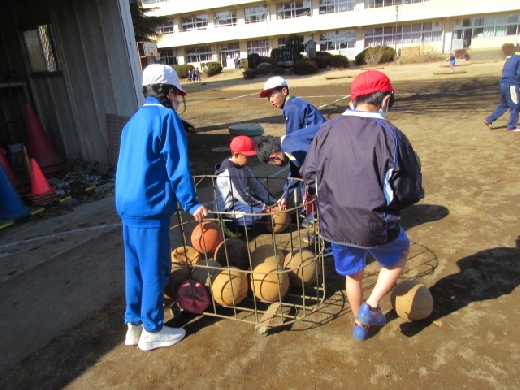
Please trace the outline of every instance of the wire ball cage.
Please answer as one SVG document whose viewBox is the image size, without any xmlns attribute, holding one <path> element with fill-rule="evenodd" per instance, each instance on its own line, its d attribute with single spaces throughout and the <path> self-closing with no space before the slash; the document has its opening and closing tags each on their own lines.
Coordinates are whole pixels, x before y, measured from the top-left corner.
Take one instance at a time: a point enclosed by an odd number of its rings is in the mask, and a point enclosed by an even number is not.
<svg viewBox="0 0 520 390">
<path fill-rule="evenodd" d="M 202 315 L 231 319 L 255 325 L 255 331 L 259 334 L 267 334 L 273 327 L 290 325 L 305 318 L 319 309 L 325 299 L 324 242 L 319 236 L 319 214 L 313 200 L 306 201 L 302 195 L 303 181 L 295 178 L 299 183 L 285 210 L 277 210 L 273 212 L 233 212 L 218 210 L 216 199 L 217 191 L 215 175 L 194 176 L 199 201 L 211 210 L 209 216 L 201 223 L 184 217 L 188 214 L 178 211 L 178 223 L 171 226 L 172 241 L 182 242 L 182 246 L 172 250 L 172 272 L 168 286 L 171 291 L 189 275 L 189 279 L 197 281 L 207 289 L 210 299 L 198 312 Z M 279 194 L 288 178 L 258 178 L 272 194 Z M 311 219 L 302 220 L 298 215 L 312 209 Z M 253 224 L 247 225 L 251 218 L 257 218 Z M 182 273 L 177 272 L 181 262 Z"/>
</svg>

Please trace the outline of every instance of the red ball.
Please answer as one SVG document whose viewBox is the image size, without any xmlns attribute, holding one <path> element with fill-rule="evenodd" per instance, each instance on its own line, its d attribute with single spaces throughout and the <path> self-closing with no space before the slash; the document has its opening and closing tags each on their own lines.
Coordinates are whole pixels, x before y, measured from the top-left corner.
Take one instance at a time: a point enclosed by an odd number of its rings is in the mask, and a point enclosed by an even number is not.
<svg viewBox="0 0 520 390">
<path fill-rule="evenodd" d="M 224 241 L 224 236 L 221 227 L 217 224 L 213 222 L 209 221 L 205 221 L 198 224 L 194 229 L 191 235 L 191 241 L 192 245 L 198 252 L 203 253 L 205 252 L 210 255 L 213 255 L 220 243 Z"/>
<path fill-rule="evenodd" d="M 210 301 L 210 296 L 207 287 L 206 287 L 200 283 L 193 280 L 187 280 L 178 287 L 176 294 L 177 305 L 182 309 L 188 312 L 197 313 L 202 313 L 209 307 Z"/>
</svg>

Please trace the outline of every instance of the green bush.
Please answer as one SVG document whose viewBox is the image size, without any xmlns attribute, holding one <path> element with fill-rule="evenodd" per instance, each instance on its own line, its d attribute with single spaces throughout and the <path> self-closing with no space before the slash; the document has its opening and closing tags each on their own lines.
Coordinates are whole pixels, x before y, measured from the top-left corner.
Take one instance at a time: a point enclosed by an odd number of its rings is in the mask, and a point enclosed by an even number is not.
<svg viewBox="0 0 520 390">
<path fill-rule="evenodd" d="M 294 74 L 299 75 L 307 75 L 314 74 L 318 72 L 318 68 L 316 62 L 315 62 L 311 60 L 303 60 L 299 61 L 296 61 L 293 68 Z"/>
<path fill-rule="evenodd" d="M 259 56 L 259 60 L 258 64 L 267 63 L 271 64 L 272 67 L 274 67 L 278 64 L 277 63 L 275 59 L 271 57 Z"/>
<path fill-rule="evenodd" d="M 380 46 L 376 47 L 370 47 L 365 49 L 355 57 L 355 61 L 357 65 L 375 65 L 382 64 L 394 61 L 395 52 L 394 48 L 386 46 Z"/>
<path fill-rule="evenodd" d="M 326 68 L 329 64 L 329 58 L 331 57 L 323 56 L 318 56 L 311 59 L 314 61 L 319 69 L 326 69 Z"/>
<path fill-rule="evenodd" d="M 201 67 L 206 74 L 210 77 L 211 77 L 222 72 L 223 68 L 219 62 L 209 62 L 207 63 L 201 63 Z"/>
<path fill-rule="evenodd" d="M 332 54 L 328 52 L 316 52 L 315 55 L 317 57 L 328 57 L 332 56 Z"/>
<path fill-rule="evenodd" d="M 244 79 L 254 79 L 256 77 L 256 73 L 255 70 L 251 69 L 248 69 L 244 71 L 243 74 Z"/>
<path fill-rule="evenodd" d="M 268 75 L 271 71 L 272 70 L 272 66 L 270 63 L 264 62 L 259 64 L 255 70 L 256 75 Z"/>
<path fill-rule="evenodd" d="M 248 69 L 256 69 L 257 65 L 260 63 L 259 59 L 260 57 L 258 53 L 251 53 L 247 56 L 248 64 Z"/>
<path fill-rule="evenodd" d="M 349 61 L 348 61 L 347 57 L 340 55 L 335 55 L 337 56 L 325 57 L 328 58 L 328 64 L 331 68 L 340 69 L 345 69 L 350 67 Z"/>
<path fill-rule="evenodd" d="M 188 76 L 188 71 L 194 66 L 190 65 L 174 65 L 173 67 L 177 74 L 179 78 L 187 78 Z"/>
<path fill-rule="evenodd" d="M 466 49 L 458 49 L 456 50 L 455 50 L 454 54 L 456 58 L 456 59 L 463 60 L 469 60 L 469 56 Z"/>
<path fill-rule="evenodd" d="M 501 48 L 501 50 L 504 56 L 509 56 L 514 55 L 516 50 L 516 46 L 512 43 L 504 43 Z"/>
</svg>

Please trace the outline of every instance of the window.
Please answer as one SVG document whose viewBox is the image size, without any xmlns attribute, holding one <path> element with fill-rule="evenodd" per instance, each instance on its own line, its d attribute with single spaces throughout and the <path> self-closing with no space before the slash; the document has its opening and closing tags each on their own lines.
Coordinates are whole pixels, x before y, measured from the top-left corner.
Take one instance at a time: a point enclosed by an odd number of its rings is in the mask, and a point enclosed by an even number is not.
<svg viewBox="0 0 520 390">
<path fill-rule="evenodd" d="M 193 15 L 188 17 L 184 17 L 180 20 L 182 20 L 182 30 L 184 31 L 188 31 L 206 29 L 208 25 L 208 15 L 206 14 L 201 14 L 199 15 Z"/>
<path fill-rule="evenodd" d="M 366 29 L 365 34 L 365 47 L 373 47 L 385 45 L 388 46 L 393 46 L 397 44 L 417 44 L 437 42 L 441 41 L 442 33 L 442 26 L 439 22 L 435 27 L 432 22 L 426 22 L 422 23 L 418 23 L 395 26 L 396 25 Z"/>
<path fill-rule="evenodd" d="M 240 52 L 239 43 L 237 42 L 229 42 L 231 43 L 223 44 L 221 45 L 221 49 L 222 57 L 229 58 L 240 58 Z"/>
<path fill-rule="evenodd" d="M 52 26 L 48 24 L 46 25 L 40 25 L 33 29 L 23 31 L 23 38 L 25 45 L 26 51 L 30 66 L 31 72 L 33 74 L 47 75 L 59 72 L 52 36 Z"/>
<path fill-rule="evenodd" d="M 277 3 L 277 19 L 285 19 L 311 15 L 311 0 L 306 0 L 302 1 L 294 1 L 281 3 Z"/>
<path fill-rule="evenodd" d="M 173 66 L 171 65 L 177 65 L 177 53 L 175 49 L 171 49 L 161 48 L 160 50 L 161 60 L 160 58 L 161 64 Z"/>
<path fill-rule="evenodd" d="M 257 53 L 261 56 L 269 56 L 269 48 L 268 41 L 269 40 L 265 39 L 263 40 L 259 40 L 247 41 L 247 54 L 253 53 Z"/>
<path fill-rule="evenodd" d="M 168 22 L 164 25 L 156 27 L 156 32 L 159 34 L 170 34 L 174 32 L 174 29 L 173 20 L 168 20 Z"/>
<path fill-rule="evenodd" d="M 454 31 L 454 39 L 463 39 L 465 48 L 471 47 L 471 43 L 472 39 L 491 38 L 509 35 L 516 35 L 520 33 L 520 14 L 507 14 L 470 18 L 463 19 L 462 24 L 462 28 Z"/>
<path fill-rule="evenodd" d="M 411 4 L 431 1 L 433 0 L 364 0 L 364 8 L 373 8 L 386 7 L 407 4 Z"/>
<path fill-rule="evenodd" d="M 320 0 L 320 4 L 319 11 L 320 14 L 332 13 L 336 13 L 350 11 L 354 9 L 357 0 Z"/>
<path fill-rule="evenodd" d="M 267 21 L 267 17 L 268 15 L 267 11 L 267 7 L 264 5 L 260 6 L 247 8 L 245 8 L 245 24 Z"/>
<path fill-rule="evenodd" d="M 198 62 L 211 61 L 212 59 L 212 55 L 211 48 L 208 44 L 208 46 L 204 46 L 187 48 L 186 51 L 186 63 Z"/>
<path fill-rule="evenodd" d="M 355 30 L 340 30 L 342 31 L 330 32 L 320 34 L 320 51 L 329 51 L 338 50 L 342 49 L 355 47 L 356 39 L 355 34 Z"/>
<path fill-rule="evenodd" d="M 233 26 L 236 25 L 237 20 L 236 15 L 236 11 L 234 10 L 227 10 L 229 11 L 224 11 L 216 12 L 214 17 L 215 21 L 215 27 L 229 26 Z"/>
</svg>

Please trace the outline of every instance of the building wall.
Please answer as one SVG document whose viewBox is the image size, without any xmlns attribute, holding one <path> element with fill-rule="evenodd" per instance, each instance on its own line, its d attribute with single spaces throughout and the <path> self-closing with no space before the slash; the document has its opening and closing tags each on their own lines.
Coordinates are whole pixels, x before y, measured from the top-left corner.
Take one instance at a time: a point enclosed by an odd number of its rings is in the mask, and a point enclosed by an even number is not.
<svg viewBox="0 0 520 390">
<path fill-rule="evenodd" d="M 364 0 L 357 0 L 354 9 L 348 12 L 319 14 L 319 0 L 311 0 L 311 15 L 287 19 L 278 20 L 276 12 L 278 5 L 276 1 L 263 2 L 239 1 L 222 1 L 198 0 L 180 3 L 176 1 L 169 0 L 149 5 L 156 8 L 155 15 L 172 15 L 174 26 L 174 33 L 165 35 L 158 45 L 159 49 L 171 47 L 177 48 L 179 55 L 177 59 L 179 64 L 185 64 L 184 48 L 198 45 L 203 42 L 211 45 L 214 56 L 213 60 L 217 60 L 218 44 L 227 42 L 240 41 L 241 58 L 247 57 L 247 41 L 255 39 L 268 39 L 270 49 L 278 47 L 278 38 L 295 33 L 312 37 L 319 45 L 321 33 L 338 30 L 356 29 L 356 48 L 347 52 L 354 55 L 362 51 L 366 46 L 364 39 L 366 29 L 373 27 L 401 25 L 422 22 L 432 22 L 440 25 L 442 32 L 442 40 L 427 45 L 433 49 L 444 53 L 452 48 L 452 21 L 466 17 L 493 15 L 508 12 L 520 13 L 520 1 L 500 0 L 491 2 L 487 0 L 433 0 L 420 3 L 400 5 L 397 9 L 393 6 L 378 8 L 364 8 Z M 208 25 L 206 29 L 193 31 L 182 31 L 181 17 L 195 14 L 208 14 Z M 245 24 L 244 11 L 246 6 L 252 6 L 266 4 L 268 8 L 268 17 L 265 22 Z M 520 35 L 495 38 L 473 39 L 471 48 L 494 48 L 503 43 L 520 41 Z M 215 27 L 213 21 L 215 11 L 233 9 L 237 11 L 237 22 L 235 26 Z M 397 48 L 416 44 L 398 43 Z"/>
<path fill-rule="evenodd" d="M 140 88 L 141 77 L 127 0 L 74 0 L 35 1 L 0 3 L 0 29 L 3 39 L 0 45 L 3 60 L 0 64 L 1 75 L 16 69 L 16 79 L 27 84 L 31 100 L 46 131 L 62 159 L 79 159 L 92 162 L 108 162 L 107 114 L 129 117 L 136 111 L 141 98 Z M 33 28 L 41 24 L 52 25 L 52 42 L 59 72 L 35 76 L 31 70 L 20 31 L 26 28 Z M 13 108 L 13 116 L 21 114 Z"/>
</svg>

